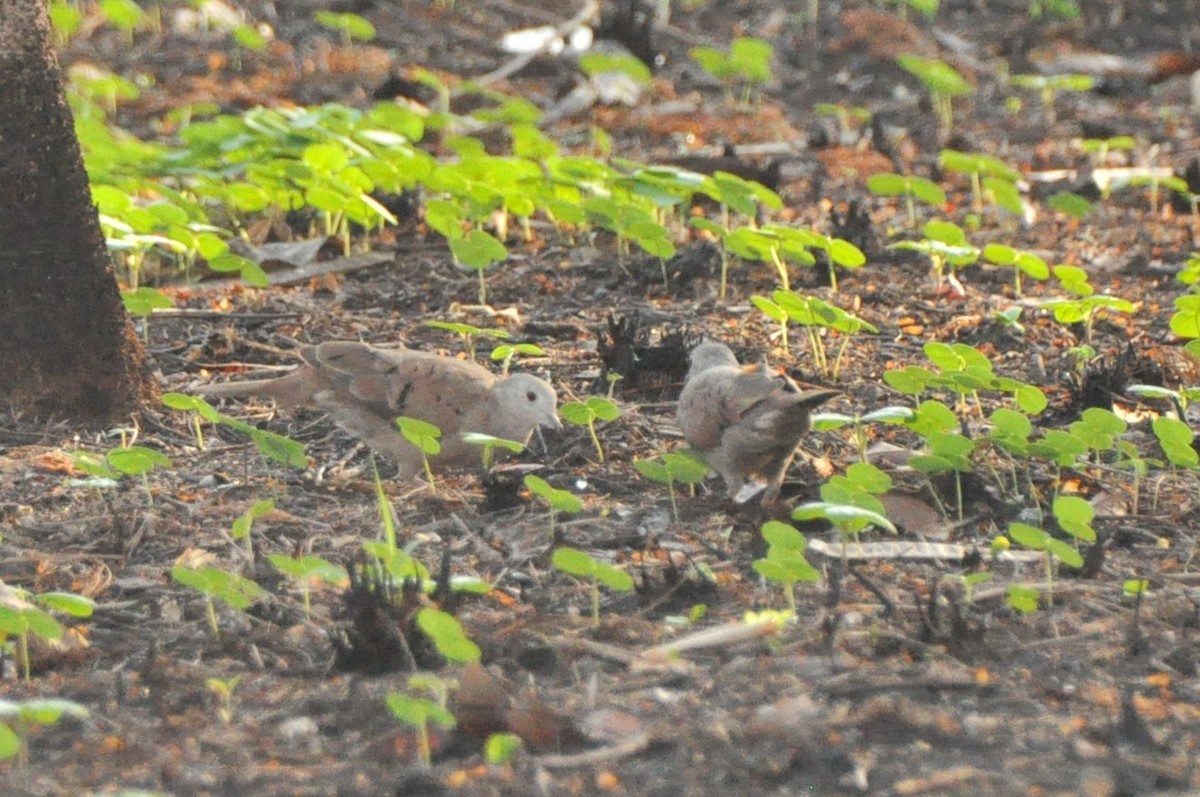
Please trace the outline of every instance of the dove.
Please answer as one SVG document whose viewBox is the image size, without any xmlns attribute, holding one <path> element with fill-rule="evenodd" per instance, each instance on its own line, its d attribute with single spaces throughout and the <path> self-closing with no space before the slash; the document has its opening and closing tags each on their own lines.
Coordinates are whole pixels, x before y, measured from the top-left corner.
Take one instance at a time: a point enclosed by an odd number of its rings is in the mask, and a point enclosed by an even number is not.
<svg viewBox="0 0 1200 797">
<path fill-rule="evenodd" d="M 429 460 L 436 465 L 463 465 L 481 461 L 482 449 L 463 440 L 460 434 L 471 431 L 526 444 L 537 426 L 562 428 L 556 412 L 557 396 L 551 385 L 535 376 L 520 373 L 500 378 L 479 364 L 419 351 L 383 349 L 352 341 L 331 341 L 299 349 L 302 364 L 282 377 L 208 385 L 197 389 L 196 394 L 212 397 L 255 395 L 273 398 L 282 409 L 309 405 L 325 412 L 339 425 L 362 440 L 375 451 L 397 463 L 401 479 L 411 478 L 424 469 L 420 449 L 407 441 L 393 421 L 402 415 L 435 424 L 442 432 L 440 453 Z"/>
<path fill-rule="evenodd" d="M 804 434 L 810 427 L 810 411 L 841 392 L 827 389 L 802 390 L 790 377 L 763 364 L 741 366 L 728 346 L 710 342 L 698 345 L 690 354 L 690 365 L 677 408 L 677 420 L 689 445 L 712 468 L 722 476 L 731 497 L 736 496 L 756 475 L 765 478 L 767 483 L 761 502 L 768 506 L 778 498 L 784 477 Z"/>
</svg>

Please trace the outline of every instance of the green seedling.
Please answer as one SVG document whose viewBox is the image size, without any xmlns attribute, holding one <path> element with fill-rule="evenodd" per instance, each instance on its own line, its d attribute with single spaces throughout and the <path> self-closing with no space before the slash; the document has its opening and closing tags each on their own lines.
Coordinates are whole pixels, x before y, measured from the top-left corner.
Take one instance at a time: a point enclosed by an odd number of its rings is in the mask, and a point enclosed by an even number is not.
<svg viewBox="0 0 1200 797">
<path fill-rule="evenodd" d="M 355 41 L 371 41 L 375 38 L 376 32 L 374 25 L 368 20 L 357 14 L 345 12 L 335 12 L 323 10 L 318 10 L 313 14 L 313 18 L 319 25 L 341 34 L 344 46 L 349 46 Z"/>
<path fill-rule="evenodd" d="M 791 321 L 804 328 L 809 344 L 815 366 L 824 377 L 834 381 L 838 380 L 840 367 L 853 336 L 859 332 L 878 333 L 878 328 L 838 307 L 815 297 L 803 296 L 790 291 L 780 289 L 773 292 L 771 301 L 759 296 L 751 297 L 751 302 L 769 317 L 785 326 Z M 840 333 L 841 343 L 831 365 L 826 348 L 824 331 Z"/>
<path fill-rule="evenodd" d="M 1052 310 L 1055 320 L 1063 324 L 1082 324 L 1084 329 L 1084 340 L 1090 343 L 1096 318 L 1103 312 L 1120 313 L 1133 313 L 1137 307 L 1131 302 L 1117 297 L 1094 294 L 1094 288 L 1088 281 L 1087 272 L 1082 268 L 1066 265 L 1055 265 L 1052 270 L 1055 276 L 1067 292 L 1074 294 L 1076 298 L 1046 301 L 1042 306 Z"/>
<path fill-rule="evenodd" d="M 480 661 L 481 650 L 466 634 L 458 620 L 453 615 L 441 610 L 427 607 L 420 610 L 417 615 L 417 623 L 422 632 L 431 640 L 438 651 L 448 662 L 455 664 L 464 664 Z"/>
<path fill-rule="evenodd" d="M 1024 615 L 1032 614 L 1038 610 L 1040 597 L 1038 589 L 1018 584 L 1014 584 L 1009 586 L 1006 592 L 1006 601 L 1012 609 Z"/>
<path fill-rule="evenodd" d="M 634 467 L 643 476 L 655 482 L 667 485 L 674 521 L 679 524 L 680 519 L 674 486 L 676 482 L 686 483 L 694 494 L 695 485 L 703 481 L 709 469 L 704 463 L 693 457 L 680 453 L 667 453 L 658 458 L 635 460 Z"/>
<path fill-rule="evenodd" d="M 16 639 L 17 655 L 25 682 L 31 681 L 31 664 L 29 650 L 30 634 L 49 640 L 61 639 L 65 631 L 50 612 L 54 611 L 78 618 L 91 617 L 96 605 L 91 599 L 71 593 L 55 592 L 34 594 L 19 588 L 9 587 L 0 580 L 0 594 L 5 598 L 0 603 L 0 649 L 8 649 L 10 639 Z"/>
<path fill-rule="evenodd" d="M 808 562 L 803 553 L 808 544 L 804 535 L 788 524 L 777 521 L 769 521 L 761 526 L 761 533 L 768 546 L 765 557 L 754 562 L 753 569 L 765 579 L 782 585 L 789 610 L 795 612 L 797 608 L 795 600 L 794 585 L 798 582 L 814 583 L 820 580 L 821 573 Z"/>
<path fill-rule="evenodd" d="M 268 513 L 274 511 L 275 507 L 274 500 L 258 500 L 241 515 L 235 519 L 231 527 L 231 535 L 234 540 L 243 540 L 245 545 L 246 553 L 249 560 L 254 562 L 254 551 L 251 536 L 252 527 L 255 520 Z"/>
<path fill-rule="evenodd" d="M 1144 398 L 1163 399 L 1172 401 L 1181 418 L 1185 415 L 1189 406 L 1200 399 L 1200 387 L 1182 387 L 1176 390 L 1154 385 L 1131 385 L 1126 388 L 1125 393 L 1140 396 Z"/>
<path fill-rule="evenodd" d="M 1044 16 L 1055 16 L 1069 20 L 1074 20 L 1080 17 L 1081 11 L 1077 0 L 1030 0 L 1028 14 L 1033 19 L 1039 19 Z"/>
<path fill-rule="evenodd" d="M 507 764 L 523 749 L 524 743 L 519 735 L 511 733 L 493 733 L 485 740 L 484 749 L 485 760 L 492 766 L 502 766 Z"/>
<path fill-rule="evenodd" d="M 211 677 L 206 679 L 206 687 L 218 699 L 218 717 L 223 724 L 227 725 L 231 724 L 234 714 L 234 694 L 243 677 L 239 675 L 226 679 Z"/>
<path fill-rule="evenodd" d="M 756 182 L 747 180 L 727 172 L 716 171 L 712 178 L 701 186 L 700 191 L 719 203 L 721 218 L 720 223 L 701 217 L 692 217 L 688 223 L 695 228 L 708 233 L 716 238 L 721 259 L 721 270 L 718 297 L 723 302 L 727 296 L 729 257 L 728 237 L 731 233 L 731 211 L 751 220 L 756 219 L 761 208 L 773 211 L 781 210 L 783 206 L 782 200 L 776 193 Z"/>
<path fill-rule="evenodd" d="M 81 29 L 84 19 L 82 11 L 68 0 L 52 0 L 47 5 L 47 12 L 53 29 L 55 47 L 60 51 L 64 49 L 73 36 Z"/>
<path fill-rule="evenodd" d="M 1169 462 L 1174 466 L 1187 469 L 1194 469 L 1200 466 L 1200 457 L 1193 446 L 1194 434 L 1188 424 L 1178 419 L 1164 416 L 1159 416 L 1152 421 L 1152 428 Z"/>
<path fill-rule="evenodd" d="M 875 423 L 890 424 L 902 424 L 911 420 L 915 414 L 913 410 L 907 407 L 895 406 L 888 406 L 867 413 L 850 415 L 830 412 L 815 413 L 811 419 L 813 431 L 829 431 L 851 426 L 854 440 L 861 462 L 866 462 L 869 442 L 869 424 Z"/>
<path fill-rule="evenodd" d="M 313 583 L 322 583 L 331 585 L 344 584 L 349 577 L 345 568 L 333 564 L 319 556 L 309 555 L 293 557 L 282 554 L 270 554 L 266 558 L 279 571 L 290 578 L 301 589 L 304 611 L 306 620 L 311 620 L 311 591 Z"/>
<path fill-rule="evenodd" d="M 918 472 L 925 474 L 927 478 L 937 474 L 954 473 L 957 520 L 962 521 L 964 517 L 964 505 L 962 487 L 962 474 L 974 471 L 974 457 L 976 446 L 974 441 L 957 432 L 942 431 L 929 434 L 925 438 L 927 448 L 926 453 L 910 458 L 908 465 Z M 931 493 L 936 494 L 931 483 Z"/>
<path fill-rule="evenodd" d="M 1054 102 L 1058 94 L 1065 91 L 1086 92 L 1094 88 L 1095 80 L 1091 75 L 1077 74 L 1055 75 L 1023 74 L 1011 76 L 1010 80 L 1011 84 L 1018 87 L 1038 92 L 1047 120 L 1053 122 L 1055 118 L 1054 111 Z"/>
<path fill-rule="evenodd" d="M 976 213 L 983 213 L 985 193 L 999 206 L 1019 217 L 1024 211 L 1015 183 L 1021 178 L 1020 173 L 994 156 L 976 153 L 967 153 L 946 149 L 939 152 L 939 163 L 946 171 L 969 175 L 971 182 L 973 206 Z"/>
<path fill-rule="evenodd" d="M 839 140 L 844 143 L 853 141 L 856 137 L 855 131 L 871 121 L 872 114 L 869 109 L 861 106 L 848 106 L 843 103 L 817 103 L 812 107 L 816 115 L 834 117 L 838 122 L 840 135 Z"/>
<path fill-rule="evenodd" d="M 942 130 L 948 134 L 953 128 L 953 115 L 952 98 L 958 96 L 964 96 L 973 93 L 973 87 L 952 67 L 941 60 L 924 58 L 914 55 L 902 55 L 897 58 L 898 65 L 919 79 L 930 93 L 931 99 Z"/>
<path fill-rule="evenodd" d="M 594 628 L 600 625 L 600 585 L 619 592 L 628 592 L 634 588 L 634 580 L 628 573 L 613 565 L 598 561 L 584 551 L 568 547 L 560 547 L 555 550 L 552 556 L 552 563 L 555 568 L 569 575 L 586 579 L 590 582 L 591 590 L 592 621 Z"/>
<path fill-rule="evenodd" d="M 1042 258 L 1031 252 L 1015 249 L 1006 245 L 998 244 L 990 244 L 984 247 L 982 254 L 984 259 L 997 265 L 1012 268 L 1014 273 L 1014 293 L 1017 297 L 1022 295 L 1021 279 L 1022 273 L 1036 280 L 1046 280 L 1050 274 L 1050 268 Z"/>
<path fill-rule="evenodd" d="M 23 739 L 29 736 L 36 726 L 54 726 L 64 718 L 83 720 L 89 718 L 90 714 L 85 707 L 73 701 L 60 699 L 35 699 L 23 701 L 0 699 L 0 761 L 8 760 L 16 757 L 24 751 Z"/>
<path fill-rule="evenodd" d="M 1186 333 L 1176 332 L 1180 337 L 1193 338 L 1200 337 L 1200 299 L 1181 296 L 1174 301 L 1177 311 L 1171 322 L 1175 323 L 1175 316 L 1179 316 Z M 1200 282 L 1200 253 L 1192 253 L 1184 263 L 1181 269 L 1176 275 L 1176 280 L 1190 287 L 1188 296 L 1194 297 L 1197 293 Z M 1187 300 L 1180 304 L 1183 299 Z"/>
<path fill-rule="evenodd" d="M 414 729 L 417 734 L 419 762 L 426 767 L 430 767 L 432 754 L 429 727 L 430 722 L 447 731 L 455 727 L 456 721 L 453 715 L 442 705 L 428 698 L 411 696 L 405 693 L 396 691 L 388 694 L 386 698 L 386 705 L 396 719 Z"/>
<path fill-rule="evenodd" d="M 583 202 L 582 208 L 589 222 L 613 233 L 616 237 L 616 247 L 619 258 L 624 259 L 629 255 L 629 243 L 633 243 L 650 255 L 663 259 L 671 258 L 676 251 L 671 239 L 671 232 L 644 204 L 628 197 L 619 199 L 611 196 L 591 196 Z"/>
<path fill-rule="evenodd" d="M 953 581 L 959 583 L 963 589 L 963 601 L 968 606 L 972 605 L 974 596 L 974 592 L 977 585 L 991 580 L 993 574 L 989 572 L 978 572 L 966 574 L 947 574 L 942 578 L 947 581 Z"/>
<path fill-rule="evenodd" d="M 485 470 L 491 467 L 497 449 L 514 453 L 520 453 L 527 447 L 519 442 L 500 438 L 480 433 L 468 432 L 461 434 L 463 441 L 470 444 L 480 446 L 482 450 L 482 464 Z"/>
<path fill-rule="evenodd" d="M 603 449 L 595 429 L 596 420 L 605 421 L 611 421 L 619 417 L 620 411 L 617 405 L 609 399 L 599 396 L 588 397 L 584 402 L 574 401 L 565 403 L 559 409 L 559 413 L 564 420 L 576 426 L 583 426 L 587 428 L 600 462 L 605 462 Z"/>
<path fill-rule="evenodd" d="M 201 593 L 205 597 L 209 626 L 214 636 L 219 636 L 220 630 L 215 601 L 219 600 L 240 611 L 244 611 L 263 594 L 262 588 L 253 581 L 242 576 L 213 567 L 192 568 L 179 565 L 170 570 L 173 581 Z"/>
<path fill-rule="evenodd" d="M 1071 192 L 1058 192 L 1047 198 L 1046 203 L 1049 208 L 1078 220 L 1083 220 L 1095 210 L 1092 203 L 1081 195 Z"/>
<path fill-rule="evenodd" d="M 875 526 L 897 534 L 897 529 L 883 514 L 857 506 L 820 501 L 802 504 L 793 510 L 792 519 L 800 521 L 823 519 L 831 523 L 841 538 L 844 562 L 850 540 L 857 539 L 861 532 L 871 526 Z"/>
<path fill-rule="evenodd" d="M 868 190 L 877 195 L 885 197 L 903 196 L 905 200 L 909 226 L 916 227 L 915 198 L 935 207 L 944 206 L 947 198 L 945 192 L 936 184 L 925 178 L 888 173 L 878 173 L 870 177 L 867 182 Z"/>
<path fill-rule="evenodd" d="M 87 486 L 101 488 L 114 487 L 118 480 L 126 476 L 141 477 L 142 485 L 145 492 L 148 507 L 153 505 L 153 494 L 149 481 L 149 475 L 157 468 L 168 468 L 172 466 L 170 458 L 160 452 L 141 446 L 132 445 L 125 447 L 112 449 L 102 458 L 90 452 L 79 452 L 73 455 L 73 465 L 88 475 L 87 479 L 70 483 L 76 486 Z"/>
<path fill-rule="evenodd" d="M 419 419 L 407 417 L 398 417 L 395 422 L 405 439 L 413 445 L 420 451 L 427 481 L 432 489 L 435 483 L 429 460 L 429 458 L 438 455 L 441 450 L 440 438 L 441 430 L 435 425 Z"/>
<path fill-rule="evenodd" d="M 765 41 L 752 37 L 736 37 L 730 44 L 728 53 L 709 47 L 694 47 L 688 55 L 725 87 L 727 97 L 732 98 L 734 85 L 740 80 L 744 84 L 742 104 L 749 104 L 754 89 L 771 80 L 772 74 L 770 63 L 773 53 L 773 47 Z"/>
<path fill-rule="evenodd" d="M 513 359 L 518 355 L 532 357 L 545 357 L 545 351 L 535 344 L 527 343 L 503 344 L 494 348 L 491 353 L 491 359 L 502 363 L 501 376 L 507 376 Z"/>
<path fill-rule="evenodd" d="M 102 14 L 112 26 L 126 34 L 128 44 L 133 45 L 133 31 L 147 21 L 146 12 L 133 0 L 100 0 L 98 5 Z"/>
<path fill-rule="evenodd" d="M 929 257 L 936 286 L 940 290 L 946 277 L 946 266 L 950 267 L 951 271 L 964 267 L 976 261 L 981 251 L 967 242 L 965 232 L 954 223 L 934 220 L 926 223 L 923 229 L 924 239 L 917 241 L 902 241 L 889 245 L 889 249 L 915 251 Z"/>
<path fill-rule="evenodd" d="M 177 393 L 167 393 L 162 396 L 162 403 L 169 408 L 185 411 L 194 412 L 193 427 L 198 447 L 204 448 L 201 421 L 225 426 L 248 435 L 255 444 L 261 454 L 268 459 L 295 469 L 305 469 L 309 465 L 303 445 L 284 436 L 257 428 L 219 412 L 200 397 Z"/>
<path fill-rule="evenodd" d="M 426 326 L 451 332 L 460 336 L 467 351 L 468 357 L 472 362 L 476 360 L 477 340 L 484 337 L 497 340 L 504 340 L 510 337 L 507 331 L 497 328 L 482 328 L 469 324 L 458 322 L 427 321 Z"/>
<path fill-rule="evenodd" d="M 1039 414 L 1048 405 L 1048 401 L 1040 389 L 1011 378 L 995 375 L 991 361 L 979 351 L 965 344 L 949 344 L 933 341 L 924 345 L 923 350 L 932 363 L 940 369 L 939 374 L 919 366 L 907 366 L 902 369 L 885 372 L 884 381 L 899 392 L 917 397 L 929 389 L 945 389 L 959 395 L 961 407 L 968 396 L 972 398 L 980 414 L 984 414 L 978 393 L 983 390 L 1006 392 L 1012 395 L 1019 409 L 1028 414 Z M 947 410 L 949 417 L 957 424 L 953 414 Z"/>
<path fill-rule="evenodd" d="M 556 539 L 556 516 L 559 512 L 569 515 L 577 514 L 583 510 L 584 506 L 583 502 L 579 497 L 568 491 L 555 488 L 550 485 L 543 479 L 533 474 L 525 475 L 523 482 L 526 488 L 546 502 L 549 507 L 549 529 L 551 542 Z"/>
<path fill-rule="evenodd" d="M 1013 522 L 1009 526 L 1007 532 L 1008 538 L 1029 549 L 1043 552 L 1043 559 L 1046 576 L 1046 590 L 1047 604 L 1053 607 L 1054 563 L 1056 559 L 1073 568 L 1080 569 L 1083 565 L 1083 558 L 1076 549 L 1040 529 L 1026 524 Z"/>
<path fill-rule="evenodd" d="M 1081 142 L 1080 147 L 1083 152 L 1093 156 L 1094 166 L 1101 167 L 1107 166 L 1109 154 L 1114 151 L 1131 151 L 1137 146 L 1134 137 L 1123 135 L 1102 139 L 1086 139 Z"/>
</svg>

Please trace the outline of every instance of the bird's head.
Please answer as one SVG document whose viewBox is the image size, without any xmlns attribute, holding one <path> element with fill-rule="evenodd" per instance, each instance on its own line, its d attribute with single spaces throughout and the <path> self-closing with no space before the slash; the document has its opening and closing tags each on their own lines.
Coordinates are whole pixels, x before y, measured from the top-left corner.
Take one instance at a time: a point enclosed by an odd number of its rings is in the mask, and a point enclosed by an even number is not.
<svg viewBox="0 0 1200 797">
<path fill-rule="evenodd" d="M 534 429 L 542 425 L 561 430 L 562 425 L 557 415 L 557 396 L 552 386 L 540 378 L 527 374 L 516 374 L 497 381 L 492 389 L 493 430 L 488 433 L 499 437 L 525 442 Z"/>
<path fill-rule="evenodd" d="M 706 342 L 694 347 L 689 356 L 690 365 L 685 381 L 690 379 L 697 374 L 711 368 L 723 366 L 737 366 L 738 362 L 733 352 L 723 344 L 711 342 Z"/>
</svg>

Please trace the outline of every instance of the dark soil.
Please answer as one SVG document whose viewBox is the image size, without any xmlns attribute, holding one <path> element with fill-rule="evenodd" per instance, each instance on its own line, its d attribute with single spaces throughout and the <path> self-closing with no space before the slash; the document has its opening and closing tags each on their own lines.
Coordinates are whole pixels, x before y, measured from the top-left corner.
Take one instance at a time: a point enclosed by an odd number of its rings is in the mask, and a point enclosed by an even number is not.
<svg viewBox="0 0 1200 797">
<path fill-rule="evenodd" d="M 276 414 L 262 401 L 226 405 L 226 412 L 305 443 L 312 465 L 303 472 L 265 464 L 241 435 L 206 427 L 202 450 L 184 414 L 148 406 L 125 429 L 94 432 L 0 414 L 0 580 L 36 593 L 65 589 L 95 598 L 96 615 L 73 626 L 61 651 L 38 650 L 29 684 L 5 661 L 3 698 L 63 697 L 87 706 L 91 719 L 29 730 L 25 755 L 0 767 L 3 795 L 115 794 L 134 789 L 173 795 L 680 794 L 1115 795 L 1196 793 L 1200 726 L 1200 576 L 1191 564 L 1200 531 L 1195 474 L 1157 467 L 1139 481 L 1109 464 L 1058 472 L 1043 464 L 1018 483 L 988 467 L 964 476 L 964 520 L 953 514 L 955 485 L 894 468 L 898 539 L 958 543 L 983 555 L 955 561 L 882 558 L 843 565 L 813 553 L 825 579 L 797 586 L 798 620 L 776 635 L 729 639 L 673 657 L 645 657 L 651 647 L 785 603 L 782 590 L 754 573 L 763 520 L 781 519 L 859 457 L 848 431 L 811 433 L 775 511 L 730 502 L 714 479 L 692 497 L 680 490 L 677 523 L 665 488 L 642 479 L 632 464 L 681 444 L 673 413 L 689 347 L 704 336 L 729 343 L 745 360 L 766 356 L 806 383 L 822 384 L 798 330 L 787 353 L 749 298 L 773 290 L 773 268 L 735 266 L 727 301 L 717 302 L 716 257 L 691 241 L 667 267 L 636 254 L 619 263 L 610 238 L 544 243 L 488 274 L 495 317 L 476 307 L 475 275 L 455 270 L 440 239 L 411 216 L 371 247 L 390 256 L 379 266 L 283 288 L 178 287 L 177 304 L 194 312 L 153 319 L 147 345 L 165 390 L 183 390 L 218 373 L 291 363 L 298 343 L 353 338 L 458 354 L 461 342 L 424 324 L 435 319 L 499 326 L 548 352 L 519 366 L 547 376 L 567 399 L 606 392 L 605 370 L 617 370 L 621 418 L 598 426 L 604 462 L 580 427 L 543 435 L 525 458 L 547 482 L 580 495 L 586 510 L 558 522 L 558 538 L 634 575 L 634 593 L 601 595 L 602 625 L 591 627 L 589 586 L 551 568 L 547 510 L 510 473 L 440 473 L 435 488 L 383 478 L 404 547 L 436 575 L 477 576 L 495 587 L 484 597 L 423 597 L 364 584 L 314 587 L 309 618 L 299 590 L 265 563 L 267 553 L 312 554 L 353 567 L 381 530 L 368 453 L 317 413 Z M 1086 2 L 1082 20 L 1030 19 L 1026 0 L 946 0 L 933 23 L 861 2 L 821 2 L 818 30 L 804 26 L 803 3 L 721 0 L 674 8 L 668 29 L 649 29 L 631 2 L 604 2 L 604 31 L 662 66 L 637 107 L 596 106 L 546 126 L 553 137 L 585 151 L 592 125 L 607 129 L 621 158 L 682 162 L 731 169 L 775 183 L 792 222 L 853 239 L 870 259 L 831 292 L 815 269 L 792 272 L 793 287 L 846 308 L 880 329 L 850 345 L 830 410 L 854 414 L 907 401 L 882 381 L 885 370 L 925 364 L 925 342 L 966 342 L 986 353 L 1000 373 L 1041 386 L 1051 401 L 1038 427 L 1065 428 L 1087 406 L 1118 407 L 1141 454 L 1162 460 L 1149 420 L 1173 408 L 1124 393 L 1129 384 L 1196 385 L 1196 368 L 1166 324 L 1184 287 L 1173 279 L 1198 239 L 1187 208 L 1152 207 L 1145 190 L 1117 191 L 1081 222 L 1048 210 L 1043 197 L 1060 189 L 1086 191 L 1089 172 L 1079 139 L 1127 134 L 1138 139 L 1130 165 L 1167 166 L 1183 176 L 1200 148 L 1188 84 L 1200 33 L 1194 2 Z M 278 44 L 237 64 L 222 36 L 137 33 L 133 44 L 105 27 L 68 45 L 61 58 L 155 78 L 114 120 L 148 137 L 167 109 L 203 98 L 231 111 L 276 102 L 365 104 L 398 95 L 430 100 L 409 69 L 418 64 L 447 78 L 483 76 L 512 58 L 497 47 L 503 31 L 570 18 L 574 4 L 460 0 L 452 8 L 403 1 L 334 5 L 366 15 L 379 29 L 375 43 L 347 48 L 310 20 L 320 3 L 245 3 L 247 13 L 274 25 Z M 945 216 L 961 223 L 972 208 L 968 182 L 936 168 L 941 147 L 994 154 L 1027 173 L 1075 169 L 1064 185 L 1031 187 L 1036 219 L 984 210 L 972 243 L 1002 242 L 1087 269 L 1097 289 L 1137 302 L 1138 312 L 1101 319 L 1083 365 L 1073 352 L 1082 330 L 1058 324 L 1037 302 L 1062 296 L 1056 284 L 1026 280 L 1026 298 L 1015 297 L 1007 270 L 965 269 L 962 295 L 936 288 L 925 263 L 883 247 L 907 232 L 904 206 L 869 194 L 865 178 L 883 170 L 931 177 L 951 194 Z M 1043 585 L 1041 564 L 987 561 L 990 542 L 1036 500 L 1046 505 L 1056 492 L 1081 494 L 1096 506 L 1098 542 L 1084 547 L 1084 573 L 1060 569 L 1051 605 L 1021 616 L 1004 600 L 1009 584 Z M 776 46 L 775 77 L 750 109 L 737 106 L 686 55 L 692 45 L 725 45 L 740 32 L 766 38 Z M 459 727 L 434 733 L 432 767 L 418 764 L 416 735 L 388 712 L 385 695 L 404 688 L 415 664 L 459 683 L 450 700 Z M 107 450 L 132 435 L 171 456 L 174 467 L 108 491 L 71 487 L 70 452 Z M 1006 88 L 1002 74 L 1029 72 L 1089 52 L 1126 59 L 1091 92 L 1060 95 L 1051 118 L 1034 95 Z M 204 599 L 170 580 L 172 565 L 212 563 L 255 579 L 268 593 L 244 613 L 219 604 L 220 635 L 210 632 Z M 946 59 L 971 78 L 976 93 L 956 102 L 953 134 L 941 135 L 922 88 L 893 61 L 903 51 Z M 444 666 L 411 624 L 416 607 L 432 600 L 453 611 L 482 650 L 485 669 Z M 494 86 L 549 108 L 577 84 L 572 61 L 542 57 Z M 526 748 L 507 765 L 486 765 L 481 741 L 498 729 L 521 735 Z M 264 497 L 277 507 L 253 525 L 253 559 L 229 534 L 232 521 Z M 844 129 L 811 109 L 820 102 L 866 107 L 877 122 Z M 915 448 L 916 438 L 898 427 L 876 426 L 871 443 Z M 209 681 L 238 679 L 227 714 Z M 1138 602 L 1122 595 L 1123 582 L 1148 578 L 1151 592 Z M 967 597 L 958 577 L 975 570 L 992 574 Z M 1022 305 L 1021 330 L 999 322 L 997 312 Z M 929 522 L 935 491 L 953 519 Z"/>
</svg>

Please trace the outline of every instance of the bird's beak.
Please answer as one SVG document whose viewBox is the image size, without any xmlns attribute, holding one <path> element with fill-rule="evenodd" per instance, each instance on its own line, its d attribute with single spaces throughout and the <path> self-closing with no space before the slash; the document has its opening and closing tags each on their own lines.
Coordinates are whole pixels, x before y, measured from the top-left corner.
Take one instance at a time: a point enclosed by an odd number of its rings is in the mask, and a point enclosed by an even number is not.
<svg viewBox="0 0 1200 797">
<path fill-rule="evenodd" d="M 542 424 L 556 430 L 563 430 L 563 425 L 556 412 L 554 412 L 550 417 L 549 423 Z"/>
</svg>

